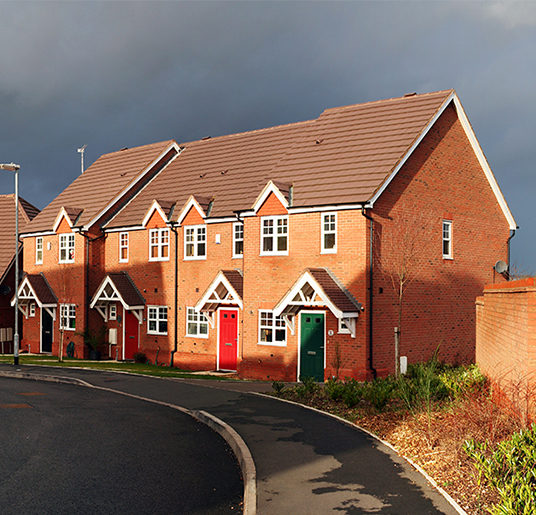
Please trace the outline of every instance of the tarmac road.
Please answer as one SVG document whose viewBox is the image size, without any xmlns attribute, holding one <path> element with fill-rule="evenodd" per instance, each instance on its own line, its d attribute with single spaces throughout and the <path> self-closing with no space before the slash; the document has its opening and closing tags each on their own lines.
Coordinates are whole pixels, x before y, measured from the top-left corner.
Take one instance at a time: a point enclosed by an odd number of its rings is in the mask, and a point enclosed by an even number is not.
<svg viewBox="0 0 536 515">
<path fill-rule="evenodd" d="M 222 438 L 206 426 L 184 413 L 159 405 L 87 387 L 4 378 L 0 378 L 0 514 L 5 515 L 70 515 L 125 514 L 129 515 L 214 514 L 242 513 L 243 486 L 239 465 L 230 448 Z"/>
<path fill-rule="evenodd" d="M 334 513 L 353 515 L 461 515 L 464 511 L 450 502 L 407 462 L 392 450 L 371 436 L 355 427 L 327 415 L 275 399 L 247 392 L 272 389 L 265 383 L 201 381 L 160 379 L 126 374 L 75 369 L 24 366 L 17 369 L 32 377 L 51 375 L 71 379 L 78 378 L 98 388 L 106 388 L 129 395 L 134 395 L 195 410 L 203 410 L 217 417 L 237 431 L 247 445 L 255 461 L 257 477 L 257 514 L 262 515 L 310 515 Z M 17 370 L 11 365 L 0 365 L 0 374 Z"/>
</svg>

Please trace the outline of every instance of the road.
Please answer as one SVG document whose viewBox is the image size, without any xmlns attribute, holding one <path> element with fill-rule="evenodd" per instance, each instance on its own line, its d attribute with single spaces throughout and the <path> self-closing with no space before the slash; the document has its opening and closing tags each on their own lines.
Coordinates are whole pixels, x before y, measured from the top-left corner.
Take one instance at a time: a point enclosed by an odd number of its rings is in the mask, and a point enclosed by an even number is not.
<svg viewBox="0 0 536 515">
<path fill-rule="evenodd" d="M 0 512 L 4 515 L 75 515 L 122 514 L 151 515 L 192 514 L 215 515 L 241 512 L 243 486 L 239 465 L 230 448 L 220 436 L 188 415 L 167 407 L 100 390 L 79 386 L 14 379 L 0 378 Z"/>
</svg>

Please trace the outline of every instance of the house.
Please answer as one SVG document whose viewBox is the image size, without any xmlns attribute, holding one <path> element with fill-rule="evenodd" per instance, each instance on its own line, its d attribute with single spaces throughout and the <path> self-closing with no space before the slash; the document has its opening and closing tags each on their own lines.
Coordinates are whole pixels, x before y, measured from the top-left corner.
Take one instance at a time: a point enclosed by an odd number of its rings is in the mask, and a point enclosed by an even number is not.
<svg viewBox="0 0 536 515">
<path fill-rule="evenodd" d="M 15 194 L 0 195 L 0 353 L 13 353 L 14 309 L 10 303 L 15 290 L 15 256 L 16 252 L 15 243 L 16 222 L 15 209 Z M 39 210 L 23 199 L 19 198 L 19 232 L 38 214 Z M 22 271 L 22 244 L 19 248 L 19 266 Z M 22 323 L 18 323 L 19 332 L 22 328 Z"/>
<path fill-rule="evenodd" d="M 74 342 L 78 357 L 86 353 L 75 332 L 86 327 L 108 327 L 108 355 L 131 360 L 135 352 L 144 352 L 150 360 L 186 369 L 236 370 L 241 377 L 292 380 L 308 375 L 321 380 L 333 376 L 365 379 L 394 372 L 398 354 L 413 362 L 429 358 L 438 348 L 442 360 L 467 363 L 475 358 L 475 299 L 485 284 L 495 279 L 493 265 L 508 258 L 510 231 L 517 227 L 455 92 L 451 90 L 328 109 L 315 120 L 179 144 L 169 141 L 103 155 L 37 216 L 25 230 L 25 280 L 21 286 L 26 344 L 55 354 L 63 337 Z M 398 353 L 393 342 L 395 326 L 401 331 Z M 43 325 L 53 328 L 51 341 L 44 341 Z"/>
</svg>

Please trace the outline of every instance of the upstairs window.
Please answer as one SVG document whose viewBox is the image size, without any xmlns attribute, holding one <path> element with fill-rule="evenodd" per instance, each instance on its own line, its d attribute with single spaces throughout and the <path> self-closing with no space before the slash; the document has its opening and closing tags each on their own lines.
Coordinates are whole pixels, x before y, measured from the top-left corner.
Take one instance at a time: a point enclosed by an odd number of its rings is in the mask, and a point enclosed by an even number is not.
<svg viewBox="0 0 536 515">
<path fill-rule="evenodd" d="M 60 329 L 65 330 L 70 330 L 74 331 L 76 328 L 76 304 L 60 304 Z"/>
<path fill-rule="evenodd" d="M 321 253 L 336 253 L 337 249 L 336 245 L 337 243 L 337 218 L 336 213 L 326 213 L 322 215 L 322 230 Z"/>
<path fill-rule="evenodd" d="M 184 260 L 206 259 L 207 252 L 206 251 L 206 226 L 202 225 L 203 226 L 186 226 L 184 234 Z"/>
<path fill-rule="evenodd" d="M 272 311 L 261 310 L 259 313 L 259 344 L 273 345 L 286 346 L 286 325 L 284 319 L 280 316 L 274 316 Z"/>
<path fill-rule="evenodd" d="M 69 263 L 74 262 L 75 250 L 75 234 L 59 234 L 59 263 Z"/>
<path fill-rule="evenodd" d="M 160 261 L 169 260 L 169 228 L 161 228 L 159 229 L 151 229 L 149 235 L 149 261 Z"/>
<path fill-rule="evenodd" d="M 119 262 L 128 262 L 129 256 L 129 235 L 126 231 L 119 234 Z"/>
<path fill-rule="evenodd" d="M 42 264 L 43 262 L 43 238 L 41 237 L 37 237 L 36 240 L 36 264 Z"/>
<path fill-rule="evenodd" d="M 444 259 L 453 259 L 452 238 L 452 221 L 445 221 L 444 219 L 442 226 L 442 253 Z"/>
<path fill-rule="evenodd" d="M 193 307 L 187 307 L 187 336 L 192 336 L 197 337 L 208 338 L 208 321 L 203 313 L 197 313 Z"/>
<path fill-rule="evenodd" d="M 168 308 L 165 306 L 148 306 L 148 317 L 147 321 L 148 327 L 147 334 L 167 335 L 168 329 Z"/>
<path fill-rule="evenodd" d="M 261 223 L 261 255 L 288 255 L 288 216 L 272 216 L 268 217 L 263 217 Z"/>
<path fill-rule="evenodd" d="M 233 257 L 242 258 L 244 249 L 243 245 L 244 243 L 244 225 L 239 222 L 233 224 Z"/>
</svg>

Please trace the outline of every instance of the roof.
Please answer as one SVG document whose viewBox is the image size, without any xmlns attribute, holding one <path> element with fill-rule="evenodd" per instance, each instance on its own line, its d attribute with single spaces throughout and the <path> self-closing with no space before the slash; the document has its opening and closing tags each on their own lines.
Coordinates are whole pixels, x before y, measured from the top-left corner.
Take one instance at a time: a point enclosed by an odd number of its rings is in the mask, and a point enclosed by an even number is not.
<svg viewBox="0 0 536 515">
<path fill-rule="evenodd" d="M 100 217 L 107 209 L 111 209 L 118 199 L 149 174 L 149 176 L 158 163 L 172 147 L 176 147 L 176 143 L 172 140 L 162 142 L 119 151 L 103 155 L 85 171 L 81 174 L 57 197 L 24 229 L 24 233 L 35 233 L 51 231 L 60 211 L 63 207 L 72 221 L 78 228 L 96 222 L 96 217 Z"/>
<path fill-rule="evenodd" d="M 15 232 L 16 228 L 15 211 L 15 194 L 0 195 L 0 281 L 1 283 L 15 257 Z M 23 199 L 19 197 L 19 231 L 20 233 L 39 212 L 39 210 Z"/>
<path fill-rule="evenodd" d="M 121 272 L 108 273 L 99 286 L 91 301 L 90 306 L 93 308 L 98 302 L 115 301 L 120 301 L 128 310 L 137 307 L 144 306 L 146 302 L 144 298 L 128 274 L 128 272 Z"/>
<path fill-rule="evenodd" d="M 207 312 L 213 312 L 219 307 L 226 305 L 237 305 L 242 309 L 243 285 L 243 277 L 240 270 L 220 270 L 214 279 L 195 306 L 196 311 Z"/>
<path fill-rule="evenodd" d="M 27 274 L 24 278 L 19 287 L 19 293 L 21 300 L 28 299 L 36 300 L 40 306 L 53 306 L 57 304 L 57 298 L 43 273 L 39 274 Z M 30 286 L 31 290 L 26 289 L 27 284 Z"/>
</svg>

